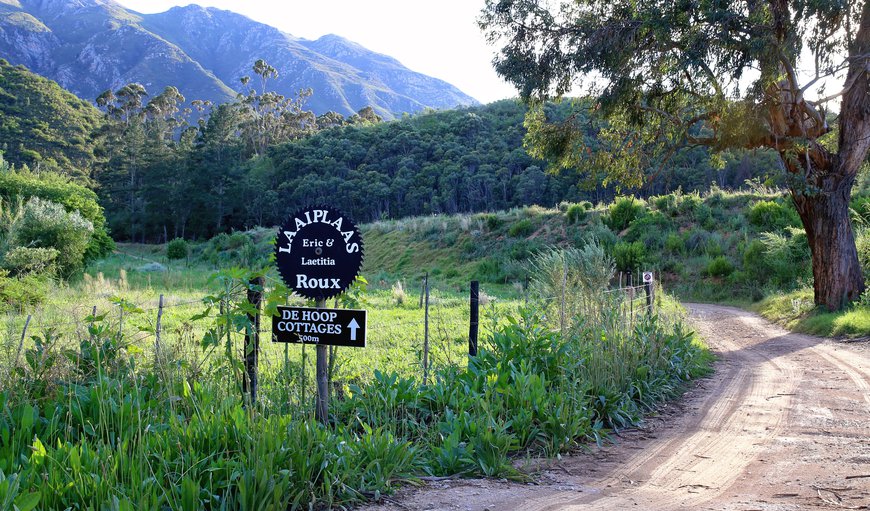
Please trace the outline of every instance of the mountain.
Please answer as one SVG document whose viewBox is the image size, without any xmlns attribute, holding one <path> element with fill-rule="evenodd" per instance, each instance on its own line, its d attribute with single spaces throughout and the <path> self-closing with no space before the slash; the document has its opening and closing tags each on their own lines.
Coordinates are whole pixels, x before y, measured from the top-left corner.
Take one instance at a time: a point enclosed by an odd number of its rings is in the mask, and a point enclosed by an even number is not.
<svg viewBox="0 0 870 511">
<path fill-rule="evenodd" d="M 477 104 L 475 100 L 448 83 L 410 70 L 391 57 L 374 52 L 336 35 L 326 35 L 314 41 L 302 39 L 229 11 L 192 5 L 174 8 L 159 14 L 140 14 L 125 8 L 112 0 L 0 0 L 0 56 L 15 64 L 23 64 L 34 72 L 52 79 L 82 98 L 92 101 L 102 92 L 132 82 L 142 83 L 151 94 L 157 94 L 167 86 L 176 86 L 188 100 L 199 99 L 224 102 L 245 91 L 239 78 L 252 75 L 252 64 L 261 58 L 278 70 L 279 76 L 266 86 L 286 96 L 295 96 L 300 89 L 312 88 L 314 93 L 306 105 L 317 114 L 334 111 L 348 116 L 369 105 L 384 118 L 391 119 L 403 112 L 417 112 L 428 107 L 440 109 Z M 259 80 L 251 80 L 252 85 L 260 86 Z"/>
<path fill-rule="evenodd" d="M 26 164 L 33 169 L 56 169 L 75 176 L 87 176 L 97 160 L 94 153 L 96 147 L 92 134 L 99 129 L 103 122 L 102 113 L 89 103 L 78 98 L 51 81 L 28 71 L 24 66 L 13 66 L 0 58 L 0 148 L 2 159 L 19 167 Z"/>
</svg>

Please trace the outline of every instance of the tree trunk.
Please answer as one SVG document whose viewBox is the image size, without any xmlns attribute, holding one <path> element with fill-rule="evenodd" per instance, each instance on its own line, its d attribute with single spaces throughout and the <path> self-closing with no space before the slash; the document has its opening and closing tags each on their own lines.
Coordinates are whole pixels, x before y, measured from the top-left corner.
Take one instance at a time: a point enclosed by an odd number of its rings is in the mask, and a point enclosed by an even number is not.
<svg viewBox="0 0 870 511">
<path fill-rule="evenodd" d="M 864 289 L 864 280 L 856 248 L 854 234 L 849 216 L 849 199 L 854 177 L 841 177 L 829 176 L 825 180 L 825 189 L 814 195 L 793 194 L 793 198 L 807 235 L 812 257 L 812 264 L 814 280 L 814 296 L 816 305 L 824 305 L 831 311 L 838 310 L 861 295 Z"/>
</svg>

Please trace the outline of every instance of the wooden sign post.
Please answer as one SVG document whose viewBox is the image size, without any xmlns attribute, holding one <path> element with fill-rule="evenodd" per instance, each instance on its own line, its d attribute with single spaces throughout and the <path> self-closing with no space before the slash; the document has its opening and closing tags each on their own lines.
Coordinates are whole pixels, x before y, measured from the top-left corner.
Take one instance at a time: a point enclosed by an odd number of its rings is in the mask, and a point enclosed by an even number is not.
<svg viewBox="0 0 870 511">
<path fill-rule="evenodd" d="M 279 317 L 273 319 L 273 342 L 297 342 L 316 345 L 316 372 L 317 394 L 315 412 L 318 421 L 328 423 L 328 372 L 327 345 L 355 345 L 333 343 L 336 339 L 351 342 L 361 339 L 364 347 L 365 333 L 365 311 L 330 310 L 325 308 L 326 300 L 344 292 L 353 284 L 361 268 L 363 256 L 363 244 L 361 234 L 353 222 L 337 209 L 323 206 L 301 208 L 279 229 L 275 252 L 277 268 L 284 281 L 297 295 L 316 301 L 316 308 L 279 307 Z M 356 317 L 350 317 L 346 323 L 342 323 L 346 312 L 363 312 L 362 322 Z"/>
</svg>

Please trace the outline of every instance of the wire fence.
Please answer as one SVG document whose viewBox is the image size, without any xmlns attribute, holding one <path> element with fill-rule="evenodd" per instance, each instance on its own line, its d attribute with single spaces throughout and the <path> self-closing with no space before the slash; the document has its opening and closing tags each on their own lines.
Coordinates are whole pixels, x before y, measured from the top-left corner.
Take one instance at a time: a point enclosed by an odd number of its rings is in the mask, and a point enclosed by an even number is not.
<svg viewBox="0 0 870 511">
<path fill-rule="evenodd" d="M 244 329 L 215 327 L 230 313 L 204 298 L 161 296 L 134 304 L 118 299 L 110 306 L 77 304 L 63 310 L 41 309 L 29 315 L 6 315 L 2 350 L 2 366 L 10 371 L 25 360 L 21 353 L 41 344 L 43 350 L 73 349 L 94 336 L 94 329 L 120 340 L 130 355 L 149 362 L 157 360 L 183 371 L 190 380 L 207 375 L 222 357 L 244 360 Z M 424 281 L 421 296 L 428 294 L 426 301 L 409 295 L 402 304 L 393 303 L 370 306 L 366 348 L 330 348 L 330 380 L 344 384 L 369 380 L 376 370 L 423 380 L 436 369 L 467 364 L 470 328 L 470 299 L 451 291 L 431 288 Z M 564 292 L 550 296 L 530 296 L 527 285 L 525 297 L 502 301 L 480 290 L 480 338 L 485 339 L 509 316 L 516 317 L 529 301 L 550 316 L 550 324 L 561 329 L 610 299 L 625 328 L 631 328 L 655 307 L 655 287 L 650 285 L 633 285 L 639 281 L 619 278 L 612 287 L 579 301 L 573 293 Z M 262 385 L 286 385 L 293 401 L 304 405 L 313 385 L 314 345 L 272 343 L 272 322 L 265 315 L 260 322 L 258 364 Z M 267 287 L 277 282 L 269 278 Z"/>
</svg>

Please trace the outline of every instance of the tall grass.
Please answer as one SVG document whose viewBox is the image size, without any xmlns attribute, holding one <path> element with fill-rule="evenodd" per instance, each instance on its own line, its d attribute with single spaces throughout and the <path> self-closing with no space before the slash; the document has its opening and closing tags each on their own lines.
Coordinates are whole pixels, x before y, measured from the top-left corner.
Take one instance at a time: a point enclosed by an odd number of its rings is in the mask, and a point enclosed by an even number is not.
<svg viewBox="0 0 870 511">
<path fill-rule="evenodd" d="M 513 458 L 522 455 L 556 455 L 589 441 L 604 441 L 611 430 L 633 424 L 657 402 L 675 394 L 681 383 L 706 371 L 710 358 L 684 328 L 651 316 L 625 323 L 622 303 L 617 297 L 589 307 L 612 271 L 600 249 L 592 246 L 571 254 L 553 252 L 537 261 L 539 293 L 519 310 L 494 301 L 478 357 L 470 360 L 448 349 L 441 354 L 431 383 L 424 386 L 414 372 L 398 372 L 383 358 L 375 364 L 354 352 L 368 367 L 334 389 L 329 425 L 316 424 L 311 415 L 311 379 L 298 364 L 263 364 L 259 402 L 253 406 L 240 397 L 240 335 L 245 331 L 244 271 L 221 272 L 213 281 L 212 308 L 189 320 L 203 333 L 184 341 L 170 333 L 159 356 L 139 349 L 137 340 L 105 314 L 86 318 L 82 328 L 64 338 L 48 332 L 29 340 L 20 356 L 6 359 L 0 404 L 0 502 L 51 509 L 308 509 L 338 507 L 380 497 L 402 482 L 430 475 L 447 475 L 528 478 L 514 467 Z M 548 308 L 545 283 L 571 259 L 579 265 L 570 288 L 558 287 L 566 303 L 579 304 L 559 327 Z M 372 299 L 395 304 L 392 292 L 385 290 Z M 433 308 L 450 301 L 450 296 L 433 295 Z M 403 318 L 409 308 L 392 306 L 390 314 Z M 407 357 L 408 345 L 393 347 L 396 357 Z M 134 305 L 119 301 L 131 318 L 137 314 Z M 451 322 L 464 324 L 459 305 Z M 465 339 L 457 334 L 460 351 Z"/>
</svg>

